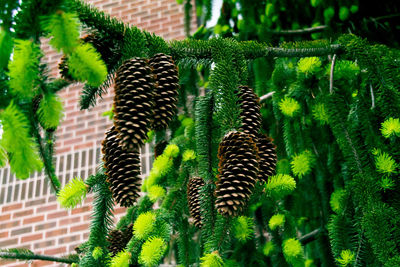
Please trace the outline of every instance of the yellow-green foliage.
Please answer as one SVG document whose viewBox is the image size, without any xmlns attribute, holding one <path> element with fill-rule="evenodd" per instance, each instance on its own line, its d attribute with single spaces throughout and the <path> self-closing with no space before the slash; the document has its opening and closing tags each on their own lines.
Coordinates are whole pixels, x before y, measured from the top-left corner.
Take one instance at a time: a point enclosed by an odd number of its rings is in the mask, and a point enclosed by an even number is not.
<svg viewBox="0 0 400 267">
<path fill-rule="evenodd" d="M 15 43 L 13 55 L 13 60 L 9 62 L 8 66 L 10 79 L 9 83 L 12 93 L 17 96 L 25 98 L 29 98 L 33 97 L 35 87 L 39 72 L 38 68 L 40 55 L 40 51 L 38 46 L 31 41 L 27 40 L 16 40 Z"/>
<path fill-rule="evenodd" d="M 92 252 L 92 254 L 93 258 L 97 260 L 98 259 L 103 255 L 103 252 L 101 247 L 95 247 Z"/>
<path fill-rule="evenodd" d="M 355 257 L 354 253 L 349 250 L 342 250 L 339 258 L 336 259 L 337 262 L 343 267 L 352 265 L 352 264 L 354 261 L 354 257 Z"/>
<path fill-rule="evenodd" d="M 252 218 L 244 216 L 240 216 L 235 219 L 233 226 L 233 231 L 235 238 L 242 242 L 244 242 L 247 240 L 252 238 L 254 233 L 254 222 Z"/>
<path fill-rule="evenodd" d="M 86 82 L 90 85 L 96 87 L 101 85 L 105 80 L 107 76 L 107 69 L 105 64 L 101 59 L 100 55 L 94 48 L 91 44 L 87 43 L 86 44 L 82 44 L 76 47 L 74 51 L 70 56 L 68 60 L 69 72 L 72 76 L 74 78 L 79 81 Z"/>
<path fill-rule="evenodd" d="M 11 102 L 7 108 L 1 113 L 1 120 L 3 128 L 3 133 L 1 142 L 1 146 L 8 152 L 10 153 L 9 160 L 12 172 L 15 173 L 17 178 L 21 179 L 25 179 L 29 177 L 30 173 L 41 170 L 43 165 L 43 164 L 39 158 L 36 145 L 29 133 L 29 123 L 24 114 L 20 111 L 16 105 Z"/>
<path fill-rule="evenodd" d="M 380 128 L 382 135 L 386 138 L 388 138 L 395 135 L 398 136 L 400 136 L 400 122 L 398 118 L 391 118 L 393 117 L 386 119 L 381 125 L 381 130 Z"/>
<path fill-rule="evenodd" d="M 345 195 L 345 191 L 342 189 L 337 189 L 332 193 L 330 201 L 330 205 L 332 209 L 335 213 L 338 213 L 343 207 L 343 196 Z"/>
<path fill-rule="evenodd" d="M 269 225 L 268 223 L 270 229 L 273 230 L 277 229 L 278 227 L 282 227 L 284 225 L 285 221 L 285 215 L 283 214 L 276 214 L 272 216 L 269 221 Z"/>
<path fill-rule="evenodd" d="M 166 243 L 162 238 L 158 237 L 151 237 L 143 244 L 139 257 L 139 263 L 147 267 L 157 266 L 158 262 L 159 263 L 163 256 L 167 248 L 167 244 Z"/>
<path fill-rule="evenodd" d="M 301 178 L 305 175 L 309 174 L 313 165 L 315 161 L 314 155 L 310 152 L 310 151 L 306 150 L 300 154 L 293 156 L 293 158 L 291 162 L 291 166 L 293 174 Z"/>
<path fill-rule="evenodd" d="M 2 69 L 7 66 L 10 57 L 11 51 L 12 53 L 13 42 L 11 36 L 11 34 L 7 31 L 0 27 L 0 69 Z"/>
<path fill-rule="evenodd" d="M 372 152 L 375 156 L 375 163 L 377 171 L 383 174 L 389 175 L 395 173 L 398 166 L 394 159 L 388 154 L 386 152 L 382 152 L 380 149 L 376 149 Z"/>
<path fill-rule="evenodd" d="M 59 97 L 53 94 L 45 94 L 43 98 L 40 102 L 39 107 L 37 112 L 41 125 L 46 129 L 52 129 L 56 128 L 59 124 L 63 116 L 63 106 L 61 101 Z"/>
<path fill-rule="evenodd" d="M 148 195 L 151 201 L 155 202 L 156 201 L 164 197 L 166 193 L 166 190 L 162 187 L 158 185 L 152 185 L 148 190 Z"/>
<path fill-rule="evenodd" d="M 75 208 L 78 204 L 82 202 L 86 195 L 87 191 L 87 186 L 82 179 L 76 177 L 76 178 L 72 179 L 69 183 L 65 185 L 63 189 L 58 192 L 58 197 L 57 199 L 61 206 L 67 209 L 71 209 Z"/>
<path fill-rule="evenodd" d="M 303 249 L 300 242 L 296 239 L 295 238 L 291 238 L 283 241 L 282 246 L 282 250 L 285 258 L 287 262 L 294 264 L 295 264 L 302 258 L 303 254 Z"/>
<path fill-rule="evenodd" d="M 289 117 L 293 117 L 296 113 L 297 114 L 300 109 L 300 105 L 297 100 L 294 99 L 289 97 L 284 97 L 279 103 L 279 108 L 283 114 Z"/>
<path fill-rule="evenodd" d="M 380 185 L 382 189 L 386 190 L 389 189 L 393 189 L 395 185 L 395 183 L 393 179 L 389 177 L 384 177 L 379 181 L 379 185 Z"/>
<path fill-rule="evenodd" d="M 201 267 L 223 267 L 224 265 L 224 263 L 218 252 L 211 252 L 213 253 L 206 254 L 202 257 L 200 259 L 201 263 L 200 264 Z"/>
<path fill-rule="evenodd" d="M 321 66 L 321 62 L 319 58 L 317 57 L 304 57 L 306 58 L 302 58 L 298 61 L 297 68 L 299 72 L 307 74 L 312 74 L 318 71 Z"/>
<path fill-rule="evenodd" d="M 7 152 L 4 148 L 0 142 L 0 168 L 5 166 L 7 162 Z"/>
<path fill-rule="evenodd" d="M 312 114 L 315 120 L 319 121 L 321 125 L 323 125 L 329 122 L 329 116 L 326 108 L 324 104 L 325 103 L 318 103 L 314 105 L 312 110 Z"/>
<path fill-rule="evenodd" d="M 123 250 L 124 251 L 120 251 L 116 256 L 112 258 L 111 265 L 111 267 L 129 267 L 130 257 L 131 259 L 131 255 L 130 253 Z"/>
<path fill-rule="evenodd" d="M 316 267 L 315 263 L 314 265 L 314 260 L 312 259 L 307 259 L 304 264 L 305 267 Z"/>
<path fill-rule="evenodd" d="M 271 241 L 267 241 L 269 242 L 266 242 L 263 248 L 263 254 L 266 256 L 268 256 L 275 251 L 276 247 L 274 243 Z"/>
<path fill-rule="evenodd" d="M 155 220 L 156 222 L 156 215 L 152 212 L 151 211 L 140 214 L 134 223 L 133 228 L 133 233 L 136 238 L 142 240 L 147 238 L 150 233 L 154 230 Z"/>
<path fill-rule="evenodd" d="M 294 179 L 294 178 L 289 175 L 283 174 L 278 174 L 270 177 L 267 184 L 266 185 L 266 191 L 276 199 L 280 199 L 286 196 L 292 192 L 296 187 L 296 183 Z"/>
<path fill-rule="evenodd" d="M 334 71 L 334 76 L 333 76 L 335 80 L 350 80 L 355 79 L 360 72 L 360 69 L 358 65 L 354 62 L 346 60 L 339 60 L 335 62 Z M 331 64 L 327 64 L 325 74 L 328 78 L 330 76 L 331 68 Z"/>
<path fill-rule="evenodd" d="M 169 144 L 165 149 L 162 155 L 158 156 L 154 162 L 148 178 L 143 182 L 142 191 L 148 191 L 150 187 L 158 183 L 159 180 L 168 173 L 168 172 L 173 166 L 173 158 L 177 157 L 179 154 L 179 148 L 177 145 L 173 144 Z"/>
<path fill-rule="evenodd" d="M 49 32 L 50 36 L 51 36 L 50 43 L 56 50 L 60 52 L 61 50 L 66 54 L 71 54 L 79 44 L 79 31 L 80 25 L 76 15 L 72 13 L 68 13 L 61 11 L 57 11 L 55 14 L 43 17 L 41 25 L 43 30 Z"/>
<path fill-rule="evenodd" d="M 188 161 L 196 159 L 196 154 L 194 150 L 188 149 L 190 150 L 185 150 L 182 156 L 182 160 L 186 162 L 187 161 Z"/>
</svg>

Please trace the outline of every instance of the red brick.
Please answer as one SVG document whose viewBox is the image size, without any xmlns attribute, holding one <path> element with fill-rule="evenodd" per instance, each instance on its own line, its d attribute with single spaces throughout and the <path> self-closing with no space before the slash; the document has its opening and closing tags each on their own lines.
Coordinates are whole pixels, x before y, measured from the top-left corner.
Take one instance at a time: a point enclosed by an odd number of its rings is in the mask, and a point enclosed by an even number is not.
<svg viewBox="0 0 400 267">
<path fill-rule="evenodd" d="M 57 204 L 53 204 L 44 206 L 37 207 L 37 208 L 36 212 L 38 213 L 42 213 L 55 210 L 57 209 Z"/>
<path fill-rule="evenodd" d="M 31 201 L 29 201 L 25 203 L 25 207 L 36 206 L 41 205 L 39 204 L 43 204 L 47 201 L 44 198 L 43 199 L 39 199 Z"/>
<path fill-rule="evenodd" d="M 2 211 L 3 213 L 5 212 L 14 210 L 22 208 L 22 203 L 16 203 L 18 204 L 13 204 L 5 206 L 2 207 Z"/>
<path fill-rule="evenodd" d="M 11 221 L 13 222 L 9 222 L 0 224 L 0 229 L 7 229 L 16 227 L 20 225 L 21 221 Z"/>
<path fill-rule="evenodd" d="M 89 211 L 90 211 L 90 206 L 84 206 L 82 207 L 73 209 L 72 212 L 72 214 L 76 214 L 83 213 Z"/>
<path fill-rule="evenodd" d="M 2 241 L 0 241 L 0 247 L 2 248 L 12 246 L 17 244 L 18 242 L 18 238 L 13 238 L 15 239 L 9 239 Z"/>
<path fill-rule="evenodd" d="M 46 238 L 52 237 L 55 236 L 59 236 L 63 235 L 67 233 L 67 228 L 60 228 L 62 229 L 51 230 L 53 231 L 46 232 Z"/>
<path fill-rule="evenodd" d="M 0 238 L 7 238 L 9 236 L 9 232 L 7 231 L 3 232 L 0 232 Z"/>
<path fill-rule="evenodd" d="M 13 214 L 13 218 L 17 218 L 25 216 L 28 216 L 33 214 L 33 209 L 28 209 L 30 210 L 19 211 L 21 212 L 16 212 Z"/>
<path fill-rule="evenodd" d="M 122 207 L 118 207 L 120 208 L 115 208 L 114 210 L 114 214 L 121 214 L 126 212 L 126 208 Z"/>
<path fill-rule="evenodd" d="M 21 229 L 16 229 L 11 231 L 11 236 L 14 236 L 23 234 L 32 232 L 32 226 L 28 226 L 30 227 L 19 228 Z"/>
<path fill-rule="evenodd" d="M 11 215 L 10 214 L 6 214 L 4 215 L 0 215 L 0 221 L 5 221 L 10 219 L 11 217 Z"/>
<path fill-rule="evenodd" d="M 85 230 L 89 231 L 90 224 L 88 223 L 84 223 L 86 224 L 83 224 L 71 227 L 70 229 L 70 233 L 72 233 L 80 231 L 85 231 Z"/>
<path fill-rule="evenodd" d="M 49 240 L 45 241 L 37 243 L 34 244 L 34 249 L 36 250 L 40 248 L 50 247 L 55 245 L 55 240 Z"/>
<path fill-rule="evenodd" d="M 42 216 L 37 216 L 24 219 L 23 222 L 24 225 L 33 223 L 37 222 L 44 221 L 44 215 L 40 215 Z"/>
<path fill-rule="evenodd" d="M 68 212 L 66 211 L 60 211 L 58 212 L 47 214 L 47 218 L 48 220 L 51 219 L 64 217 L 68 215 Z"/>
<path fill-rule="evenodd" d="M 49 255 L 54 255 L 64 253 L 66 252 L 66 247 L 61 247 L 59 248 L 49 249 L 44 251 L 44 254 Z"/>
<path fill-rule="evenodd" d="M 75 235 L 73 236 L 69 236 L 63 237 L 58 239 L 58 243 L 61 244 L 69 243 L 80 240 L 80 235 Z"/>
<path fill-rule="evenodd" d="M 35 267 L 48 266 L 52 265 L 55 263 L 48 261 L 34 261 L 31 265 L 31 267 Z"/>
<path fill-rule="evenodd" d="M 84 144 L 74 145 L 74 150 L 78 150 L 87 148 L 91 148 L 95 145 L 94 144 L 91 140 L 90 142 L 82 143 Z"/>
<path fill-rule="evenodd" d="M 56 222 L 49 222 L 51 223 L 46 223 L 40 224 L 35 226 L 35 231 L 46 230 L 53 228 L 57 227 L 56 226 Z"/>
<path fill-rule="evenodd" d="M 41 232 L 40 234 L 36 234 L 22 237 L 21 239 L 21 243 L 23 243 L 33 241 L 37 241 L 42 239 L 43 238 L 43 234 Z"/>
<path fill-rule="evenodd" d="M 69 225 L 75 223 L 80 222 L 81 218 L 79 217 L 73 217 L 71 218 L 63 219 L 59 221 L 59 226 Z"/>
</svg>

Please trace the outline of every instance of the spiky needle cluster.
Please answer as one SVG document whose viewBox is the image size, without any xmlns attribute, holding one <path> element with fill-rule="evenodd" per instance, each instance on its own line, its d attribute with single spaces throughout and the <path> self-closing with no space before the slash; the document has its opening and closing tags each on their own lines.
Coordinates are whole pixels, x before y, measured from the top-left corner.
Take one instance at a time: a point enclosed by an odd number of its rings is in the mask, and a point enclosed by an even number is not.
<svg viewBox="0 0 400 267">
<path fill-rule="evenodd" d="M 255 144 L 250 136 L 244 132 L 232 131 L 225 136 L 219 146 L 218 155 L 220 160 L 219 165 L 219 172 L 216 193 L 216 206 L 219 213 L 223 215 L 232 216 L 237 216 L 244 209 L 251 194 L 257 178 L 259 170 L 258 156 L 258 152 Z"/>
</svg>

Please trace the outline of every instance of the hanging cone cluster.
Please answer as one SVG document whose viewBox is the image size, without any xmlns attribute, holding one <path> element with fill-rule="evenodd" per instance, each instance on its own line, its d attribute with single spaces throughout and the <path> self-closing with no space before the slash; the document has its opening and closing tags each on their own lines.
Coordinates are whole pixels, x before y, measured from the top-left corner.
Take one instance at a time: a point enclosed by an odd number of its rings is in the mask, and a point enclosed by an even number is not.
<svg viewBox="0 0 400 267">
<path fill-rule="evenodd" d="M 237 93 L 239 99 L 237 104 L 238 104 L 241 110 L 240 113 L 240 117 L 242 121 L 242 126 L 240 130 L 253 135 L 257 135 L 260 129 L 261 123 L 260 105 L 258 96 L 254 93 L 253 89 L 247 86 L 239 86 Z"/>
<path fill-rule="evenodd" d="M 195 178 L 190 179 L 188 184 L 187 193 L 189 208 L 190 213 L 194 220 L 194 223 L 196 227 L 201 228 L 202 224 L 201 220 L 200 205 L 200 198 L 199 200 L 200 194 L 200 188 L 204 186 L 204 182 L 202 178 L 198 177 L 193 177 Z"/>
<path fill-rule="evenodd" d="M 111 231 L 108 235 L 107 241 L 109 242 L 108 250 L 112 253 L 112 256 L 114 256 L 125 248 L 127 244 L 130 240 L 132 237 L 133 233 L 132 224 L 131 224 L 124 230 L 126 231 L 121 231 L 116 229 Z"/>
<path fill-rule="evenodd" d="M 225 135 L 219 146 L 218 155 L 220 161 L 219 164 L 219 172 L 216 193 L 216 206 L 217 210 L 221 215 L 230 216 L 237 216 L 242 212 L 249 199 L 257 179 L 259 168 L 257 148 L 250 135 L 243 132 L 232 131 Z"/>
<path fill-rule="evenodd" d="M 125 61 L 117 71 L 115 81 L 115 86 L 114 109 L 115 114 L 114 119 L 114 125 L 119 134 L 118 137 L 123 148 L 130 151 L 137 150 L 142 145 L 147 137 L 147 133 L 150 129 L 151 124 L 154 112 L 153 89 L 153 78 L 150 68 L 147 63 L 147 60 L 140 58 L 134 58 Z"/>
<path fill-rule="evenodd" d="M 260 168 L 258 178 L 261 181 L 267 182 L 268 181 L 268 177 L 275 175 L 276 164 L 277 160 L 276 148 L 274 144 L 273 143 L 271 138 L 263 134 L 258 134 L 256 138 L 257 142 L 256 144 L 258 149 L 258 154 L 260 159 L 259 162 Z"/>
<path fill-rule="evenodd" d="M 154 111 L 154 119 L 152 125 L 152 129 L 158 130 L 165 129 L 168 125 L 174 115 L 175 115 L 177 102 L 179 84 L 178 73 L 177 67 L 175 66 L 171 56 L 168 56 L 162 53 L 158 53 L 150 59 L 149 63 L 152 69 L 155 79 L 156 84 L 154 92 L 154 100 L 155 104 Z"/>
<path fill-rule="evenodd" d="M 106 133 L 106 137 L 102 144 L 102 148 L 104 165 L 106 169 L 106 173 L 114 199 L 122 206 L 127 207 L 134 204 L 139 195 L 141 185 L 140 168 L 140 157 L 138 151 L 132 151 L 132 152 L 124 150 L 120 144 L 115 127 L 113 127 Z"/>
</svg>

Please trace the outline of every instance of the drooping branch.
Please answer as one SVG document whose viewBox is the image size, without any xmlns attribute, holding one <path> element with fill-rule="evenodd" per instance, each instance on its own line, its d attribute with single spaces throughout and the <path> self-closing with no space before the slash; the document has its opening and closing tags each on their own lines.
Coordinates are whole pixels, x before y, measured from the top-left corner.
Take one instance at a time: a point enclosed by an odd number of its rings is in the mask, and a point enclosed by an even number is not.
<svg viewBox="0 0 400 267">
<path fill-rule="evenodd" d="M 270 92 L 260 97 L 260 103 L 264 102 L 265 100 L 272 97 L 275 92 L 276 91 L 271 91 L 273 92 Z"/>
<path fill-rule="evenodd" d="M 78 259 L 68 258 L 62 258 L 44 255 L 27 253 L 6 252 L 0 252 L 0 258 L 8 259 L 29 260 L 39 260 L 57 262 L 70 264 L 79 262 Z"/>
<path fill-rule="evenodd" d="M 323 229 L 320 228 L 316 229 L 311 232 L 304 235 L 299 238 L 299 241 L 303 244 L 301 245 L 305 245 L 317 239 L 320 234 L 323 231 L 321 230 Z"/>
<path fill-rule="evenodd" d="M 296 35 L 309 34 L 323 31 L 329 27 L 326 25 L 321 25 L 319 26 L 306 28 L 293 30 L 288 30 L 272 31 L 268 31 L 266 32 L 275 35 L 287 36 L 288 35 Z"/>
</svg>

